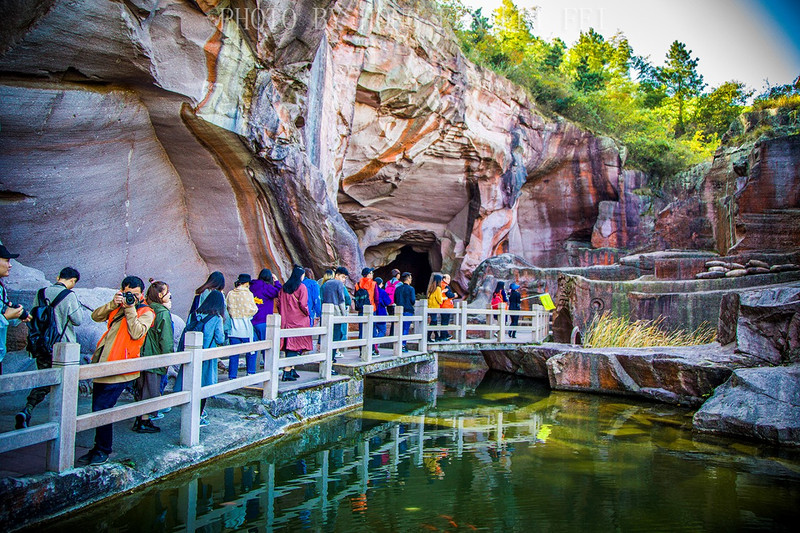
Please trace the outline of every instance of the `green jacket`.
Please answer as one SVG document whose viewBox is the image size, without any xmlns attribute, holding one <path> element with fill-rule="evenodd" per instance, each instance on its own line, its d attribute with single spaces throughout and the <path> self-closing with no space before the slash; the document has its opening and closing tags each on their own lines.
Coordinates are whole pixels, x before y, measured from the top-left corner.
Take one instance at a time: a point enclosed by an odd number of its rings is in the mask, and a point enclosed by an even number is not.
<svg viewBox="0 0 800 533">
<path fill-rule="evenodd" d="M 148 331 L 140 355 L 147 356 L 170 353 L 174 353 L 173 326 L 171 312 L 164 306 L 158 303 L 154 303 L 149 305 L 155 313 L 155 319 L 153 325 Z M 166 368 L 162 368 L 151 369 L 150 372 L 162 375 L 166 373 Z"/>
</svg>

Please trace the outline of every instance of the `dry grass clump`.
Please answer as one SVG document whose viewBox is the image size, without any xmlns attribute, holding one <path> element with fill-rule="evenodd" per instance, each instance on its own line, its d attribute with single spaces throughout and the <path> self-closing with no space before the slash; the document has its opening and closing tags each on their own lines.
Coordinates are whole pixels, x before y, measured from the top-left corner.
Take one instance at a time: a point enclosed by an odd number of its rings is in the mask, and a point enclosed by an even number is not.
<svg viewBox="0 0 800 533">
<path fill-rule="evenodd" d="M 701 324 L 696 330 L 692 331 L 677 330 L 673 331 L 667 331 L 663 329 L 664 316 L 660 316 L 655 320 L 638 320 L 632 323 L 628 318 L 615 316 L 609 311 L 595 317 L 590 324 L 583 346 L 596 348 L 609 347 L 643 347 L 666 346 L 691 346 L 705 344 L 715 341 L 716 330 L 706 323 Z"/>
</svg>

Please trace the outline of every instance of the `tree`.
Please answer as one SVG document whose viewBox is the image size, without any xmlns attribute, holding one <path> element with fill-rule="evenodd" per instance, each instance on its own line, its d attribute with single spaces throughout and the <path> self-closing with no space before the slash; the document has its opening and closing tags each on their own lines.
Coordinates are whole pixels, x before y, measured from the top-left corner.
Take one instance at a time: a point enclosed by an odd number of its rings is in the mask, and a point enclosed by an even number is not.
<svg viewBox="0 0 800 533">
<path fill-rule="evenodd" d="M 494 25 L 495 35 L 503 52 L 511 57 L 515 64 L 521 63 L 527 54 L 527 48 L 536 41 L 533 32 L 535 15 L 533 11 L 526 9 L 520 9 L 510 0 L 503 0 L 500 6 L 494 11 Z"/>
<path fill-rule="evenodd" d="M 720 136 L 726 132 L 731 124 L 743 110 L 747 101 L 754 92 L 748 89 L 744 83 L 736 81 L 728 81 L 707 94 L 700 97 L 696 117 L 698 129 L 705 135 L 709 136 L 716 134 Z"/>
<path fill-rule="evenodd" d="M 574 86 L 582 92 L 586 93 L 599 90 L 604 87 L 604 80 L 602 74 L 589 68 L 589 59 L 585 56 L 580 59 L 580 61 L 576 68 Z"/>
<path fill-rule="evenodd" d="M 700 94 L 705 86 L 702 75 L 697 72 L 698 58 L 691 58 L 691 51 L 686 49 L 686 45 L 676 40 L 670 47 L 665 65 L 658 70 L 658 79 L 664 86 L 668 95 L 676 101 L 678 109 L 674 132 L 676 138 L 682 136 L 686 131 L 684 117 L 685 106 L 688 99 Z"/>
<path fill-rule="evenodd" d="M 566 47 L 565 43 L 559 38 L 555 38 L 548 46 L 543 60 L 543 64 L 547 70 L 556 71 L 562 64 Z"/>
</svg>

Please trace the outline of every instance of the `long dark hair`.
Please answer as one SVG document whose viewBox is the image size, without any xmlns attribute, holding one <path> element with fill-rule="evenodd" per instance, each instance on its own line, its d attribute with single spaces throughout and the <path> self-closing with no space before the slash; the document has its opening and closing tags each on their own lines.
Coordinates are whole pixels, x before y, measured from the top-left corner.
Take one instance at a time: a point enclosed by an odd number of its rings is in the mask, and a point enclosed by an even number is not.
<svg viewBox="0 0 800 533">
<path fill-rule="evenodd" d="M 224 316 L 225 310 L 225 303 L 224 298 L 221 292 L 217 290 L 212 290 L 195 312 L 198 314 Z"/>
<path fill-rule="evenodd" d="M 498 281 L 495 288 L 493 292 L 493 294 L 499 293 L 504 294 L 504 291 L 505 285 L 504 281 Z"/>
<path fill-rule="evenodd" d="M 265 268 L 260 271 L 260 272 L 258 276 L 258 279 L 263 281 L 267 283 L 273 283 L 273 275 L 270 269 L 266 268 Z"/>
<path fill-rule="evenodd" d="M 291 276 L 289 278 L 283 286 L 282 289 L 285 293 L 290 294 L 294 293 L 298 288 L 302 282 L 302 279 L 305 273 L 305 269 L 303 267 L 295 265 L 293 268 Z"/>
<path fill-rule="evenodd" d="M 435 292 L 436 288 L 440 286 L 442 279 L 443 281 L 443 276 L 440 274 L 433 274 L 428 287 L 427 292 L 427 296 L 429 296 Z"/>
<path fill-rule="evenodd" d="M 221 291 L 224 289 L 225 283 L 224 275 L 218 271 L 213 271 L 209 276 L 206 282 L 195 290 L 197 295 L 202 293 L 208 289 L 215 289 Z"/>
</svg>

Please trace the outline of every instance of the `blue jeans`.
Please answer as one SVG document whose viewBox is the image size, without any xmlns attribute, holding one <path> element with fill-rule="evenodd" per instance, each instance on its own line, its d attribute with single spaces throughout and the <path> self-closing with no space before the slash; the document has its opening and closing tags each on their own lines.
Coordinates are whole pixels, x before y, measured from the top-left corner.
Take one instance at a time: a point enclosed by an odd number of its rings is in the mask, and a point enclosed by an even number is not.
<svg viewBox="0 0 800 533">
<path fill-rule="evenodd" d="M 247 373 L 249 375 L 256 373 L 257 361 L 257 353 L 255 352 L 245 353 Z M 229 358 L 229 364 L 228 375 L 229 379 L 235 379 L 238 375 L 238 370 L 239 356 L 235 355 Z M 242 344 L 250 342 L 251 339 L 235 337 L 229 337 L 230 344 L 233 345 Z"/>
<path fill-rule="evenodd" d="M 347 333 L 347 324 L 335 324 L 333 327 L 333 342 L 341 341 L 346 339 Z M 338 350 L 334 349 L 332 351 L 332 357 L 335 359 Z"/>
<path fill-rule="evenodd" d="M 410 321 L 406 321 L 408 322 L 403 322 L 403 329 L 402 327 L 403 335 L 405 336 L 409 335 L 410 329 L 412 322 Z M 412 312 L 404 311 L 402 316 L 413 316 L 414 314 L 412 310 Z M 404 339 L 403 344 L 403 346 L 406 346 L 406 342 Z"/>
<path fill-rule="evenodd" d="M 113 383 L 110 384 L 94 382 L 92 396 L 92 412 L 96 412 L 114 407 L 120 395 L 131 382 Z M 110 454 L 112 451 L 113 433 L 113 424 L 107 424 L 96 428 L 94 449 Z"/>
</svg>

